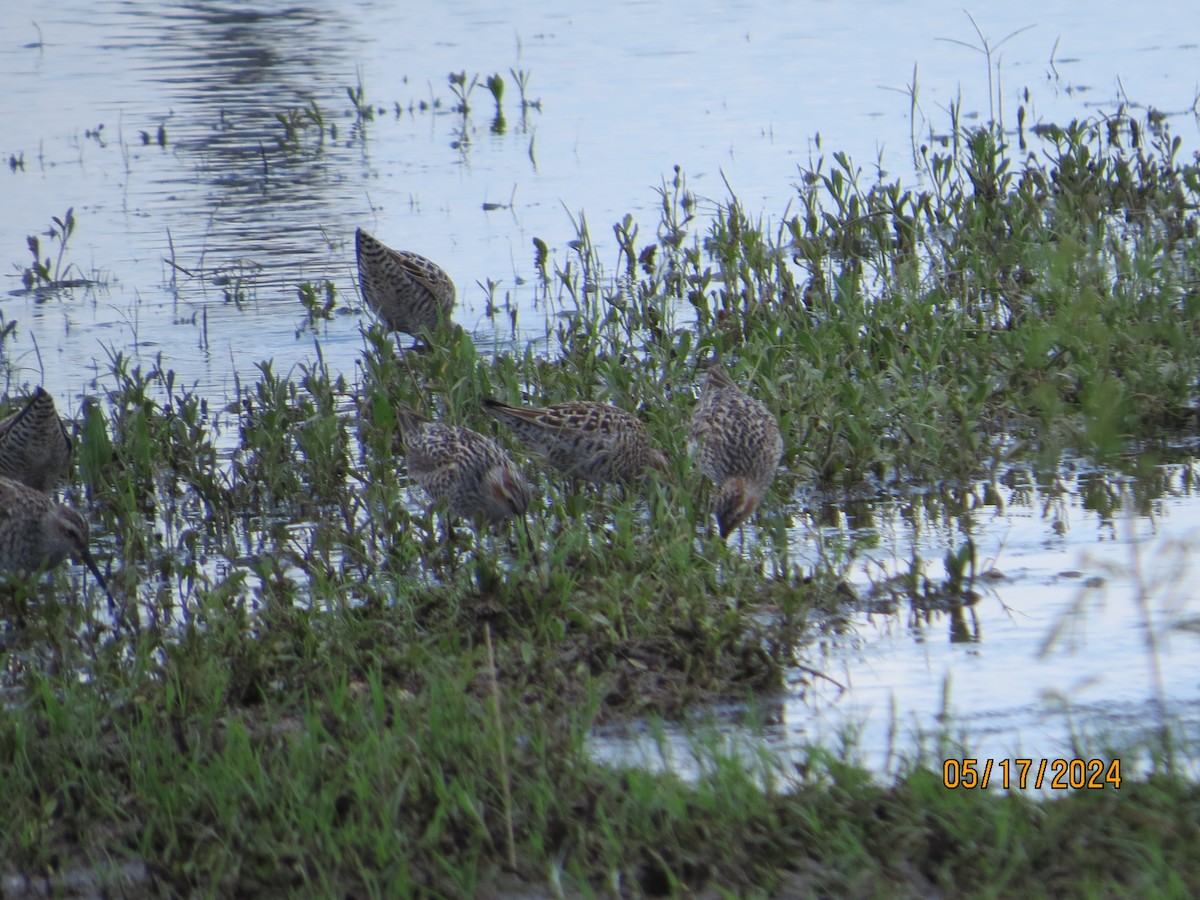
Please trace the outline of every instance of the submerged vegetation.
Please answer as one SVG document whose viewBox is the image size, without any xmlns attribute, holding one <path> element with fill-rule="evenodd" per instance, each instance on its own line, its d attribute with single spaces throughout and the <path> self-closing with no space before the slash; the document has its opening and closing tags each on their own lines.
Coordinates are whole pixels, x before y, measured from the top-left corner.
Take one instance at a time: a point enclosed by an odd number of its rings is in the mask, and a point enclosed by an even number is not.
<svg viewBox="0 0 1200 900">
<path fill-rule="evenodd" d="M 39 592 L 19 629 L 7 623 L 0 756 L 8 825 L 0 831 L 0 872 L 43 877 L 59 892 L 73 873 L 168 894 L 304 892 L 323 895 L 666 894 L 697 890 L 828 895 L 967 893 L 1196 894 L 1200 793 L 1159 755 L 1152 778 L 1045 801 L 948 789 L 918 761 L 891 786 L 817 750 L 798 768 L 700 743 L 698 780 L 597 764 L 586 742 L 596 723 L 645 713 L 680 718 L 706 700 L 756 704 L 802 672 L 808 643 L 856 600 L 840 581 L 852 549 L 802 567 L 789 547 L 808 508 L 920 483 L 944 489 L 1001 477 L 1010 461 L 1035 455 L 1051 468 L 1065 449 L 1110 462 L 1132 447 L 1159 448 L 1194 429 L 1200 354 L 1200 171 L 1162 122 L 1121 116 L 1041 131 L 1023 159 L 998 129 L 957 129 L 944 151 L 926 151 L 924 189 L 870 182 L 840 153 L 804 172 L 794 211 L 774 224 L 749 214 L 734 196 L 704 211 L 679 170 L 661 187 L 661 220 L 647 233 L 629 216 L 614 226 L 619 256 L 606 267 L 581 215 L 565 259 L 535 239 L 541 298 L 557 315 L 540 345 L 483 354 L 465 331 L 441 330 L 422 352 L 400 351 L 380 327 L 365 328 L 360 371 L 333 373 L 322 357 L 284 374 L 267 361 L 219 407 L 170 372 L 111 350 L 103 397 L 88 401 L 76 429 L 76 504 L 91 513 L 95 553 L 122 614 Z M 443 524 L 397 467 L 399 405 L 506 441 L 539 488 L 528 516 L 535 550 L 503 528 L 443 540 Z M 709 529 L 712 498 L 683 451 L 699 360 L 714 356 L 777 417 L 786 444 L 782 468 L 752 521 L 726 544 Z M 522 453 L 483 410 L 486 397 L 541 405 L 585 397 L 636 410 L 671 471 L 631 490 L 579 490 Z M 972 586 L 970 547 L 948 557 L 939 602 L 962 605 Z M 310 324 L 331 318 L 339 290 L 306 282 L 297 288 Z M 315 107 L 279 117 L 289 147 L 323 118 Z M 451 77 L 464 120 L 475 78 Z M 486 80 L 502 122 L 503 81 Z"/>
</svg>

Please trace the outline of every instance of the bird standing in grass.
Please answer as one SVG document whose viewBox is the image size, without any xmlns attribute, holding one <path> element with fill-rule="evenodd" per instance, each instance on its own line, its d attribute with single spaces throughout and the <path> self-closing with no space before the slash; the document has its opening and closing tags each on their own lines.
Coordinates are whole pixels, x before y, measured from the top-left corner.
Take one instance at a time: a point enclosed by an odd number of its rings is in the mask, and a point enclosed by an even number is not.
<svg viewBox="0 0 1200 900">
<path fill-rule="evenodd" d="M 416 253 L 391 249 L 358 227 L 356 231 L 356 253 L 361 292 L 365 301 L 378 315 L 387 329 L 419 337 L 424 328 L 433 329 L 449 323 L 456 296 L 455 286 L 449 276 L 437 265 Z"/>
<path fill-rule="evenodd" d="M 522 442 L 545 457 L 550 465 L 574 479 L 599 484 L 611 483 L 628 484 L 638 480 L 648 467 L 666 473 L 669 466 L 665 454 L 652 445 L 643 425 L 635 416 L 617 407 L 595 401 L 570 401 L 543 408 L 513 406 L 490 398 L 483 401 L 487 411 L 511 428 Z"/>
<path fill-rule="evenodd" d="M 0 572 L 25 575 L 56 567 L 69 557 L 84 563 L 107 594 L 108 587 L 89 549 L 89 528 L 86 519 L 76 510 L 56 502 L 47 495 L 9 478 L 0 477 Z"/>
<path fill-rule="evenodd" d="M 783 441 L 776 419 L 763 403 L 749 396 L 737 386 L 717 361 L 706 363 L 701 394 L 692 418 L 688 438 L 689 453 L 696 459 L 700 469 L 717 487 L 715 510 L 721 538 L 725 538 L 754 512 L 772 481 L 783 452 Z"/>
<path fill-rule="evenodd" d="M 22 409 L 0 422 L 0 477 L 10 478 L 41 492 L 50 491 L 69 468 L 72 452 L 72 443 L 57 412 L 53 397 L 39 386 L 33 396 Z"/>
<path fill-rule="evenodd" d="M 478 523 L 482 520 L 495 524 L 516 517 L 523 517 L 530 503 L 530 489 L 524 477 L 508 454 L 491 439 L 467 428 L 432 422 L 411 408 L 398 405 L 396 414 L 403 440 L 408 473 L 437 504 L 444 504 L 452 516 L 468 518 Z"/>
</svg>

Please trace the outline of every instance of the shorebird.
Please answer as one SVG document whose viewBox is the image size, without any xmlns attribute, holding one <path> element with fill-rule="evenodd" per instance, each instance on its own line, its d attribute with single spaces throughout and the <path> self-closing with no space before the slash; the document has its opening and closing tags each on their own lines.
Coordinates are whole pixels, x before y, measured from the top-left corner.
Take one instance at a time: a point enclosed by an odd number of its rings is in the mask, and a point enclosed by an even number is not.
<svg viewBox="0 0 1200 900">
<path fill-rule="evenodd" d="M 717 487 L 715 510 L 721 537 L 725 538 L 753 513 L 771 482 L 783 452 L 783 442 L 777 421 L 764 404 L 749 396 L 736 385 L 717 361 L 707 363 L 701 394 L 690 424 L 688 439 L 689 453 L 695 457 L 701 470 Z"/>
<path fill-rule="evenodd" d="M 409 407 L 396 406 L 396 414 L 403 440 L 408 473 L 436 504 L 445 504 L 451 516 L 469 518 L 477 524 L 484 520 L 493 524 L 515 517 L 523 517 L 530 503 L 530 488 L 510 456 L 491 439 L 467 428 L 432 422 Z"/>
<path fill-rule="evenodd" d="M 76 510 L 58 503 L 47 495 L 10 478 L 0 477 L 0 572 L 25 575 L 54 568 L 70 557 L 84 563 L 92 573 L 107 595 L 108 587 L 89 549 L 89 528 L 86 519 Z"/>
<path fill-rule="evenodd" d="M 49 491 L 67 471 L 72 455 L 71 439 L 57 413 L 52 396 L 39 386 L 24 408 L 0 422 L 0 477 L 10 478 L 41 492 Z"/>
<path fill-rule="evenodd" d="M 361 291 L 365 301 L 378 315 L 388 330 L 406 333 L 419 338 L 423 328 L 435 329 L 439 324 L 449 324 L 456 293 L 452 280 L 439 266 L 415 252 L 392 250 L 359 227 L 356 231 L 356 253 Z"/>
<path fill-rule="evenodd" d="M 665 454 L 653 446 L 641 421 L 633 415 L 615 406 L 593 401 L 570 401 L 543 408 L 514 406 L 487 397 L 483 403 L 488 412 L 510 427 L 521 441 L 545 457 L 548 463 L 573 479 L 600 484 L 610 483 L 629 484 L 639 479 L 648 466 L 666 474 L 669 465 Z"/>
</svg>

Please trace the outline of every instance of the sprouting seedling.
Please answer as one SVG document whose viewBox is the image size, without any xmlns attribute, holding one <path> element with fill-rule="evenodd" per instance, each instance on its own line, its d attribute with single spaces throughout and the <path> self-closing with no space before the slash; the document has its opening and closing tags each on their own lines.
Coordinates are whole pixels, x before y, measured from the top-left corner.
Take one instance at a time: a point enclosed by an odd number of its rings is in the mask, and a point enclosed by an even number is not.
<svg viewBox="0 0 1200 900">
<path fill-rule="evenodd" d="M 521 106 L 523 113 L 530 108 L 535 108 L 541 111 L 541 100 L 530 100 L 528 96 L 529 73 L 524 70 L 516 70 L 510 69 L 510 73 L 517 84 L 521 99 Z"/>
<path fill-rule="evenodd" d="M 315 99 L 311 99 L 309 107 L 306 113 L 308 117 L 318 128 L 323 134 L 324 130 L 324 117 Z"/>
<path fill-rule="evenodd" d="M 492 94 L 496 105 L 496 110 L 491 129 L 494 134 L 503 134 L 506 128 L 506 122 L 503 112 L 502 103 L 505 85 L 502 76 L 497 73 L 487 77 L 486 86 Z"/>
<path fill-rule="evenodd" d="M 468 83 L 465 71 L 456 73 L 451 72 L 448 77 L 449 83 L 456 100 L 454 111 L 460 113 L 461 117 L 455 129 L 455 139 L 451 145 L 465 154 L 470 147 L 471 139 L 467 122 L 470 109 L 469 96 L 479 82 L 478 75 L 472 75 Z"/>
<path fill-rule="evenodd" d="M 498 310 L 498 306 L 496 300 L 496 295 L 500 282 L 487 277 L 483 282 L 477 281 L 477 283 L 484 291 L 486 296 L 485 313 L 490 318 L 494 318 Z"/>
<path fill-rule="evenodd" d="M 547 244 L 542 238 L 534 237 L 533 242 L 535 249 L 535 266 L 540 274 L 542 280 L 544 284 L 549 284 L 549 279 L 547 268 L 549 249 Z"/>
<path fill-rule="evenodd" d="M 315 286 L 310 282 L 305 282 L 298 287 L 298 296 L 307 314 L 307 326 L 313 326 L 319 320 L 331 320 L 337 303 L 336 294 L 336 287 L 331 280 L 325 280 L 323 287 L 323 299 L 319 292 L 319 286 Z M 298 336 L 302 331 L 296 331 Z"/>
<path fill-rule="evenodd" d="M 48 285 L 53 285 L 61 282 L 70 269 L 70 263 L 64 269 L 63 262 L 67 244 L 74 230 L 76 221 L 71 207 L 63 217 L 52 216 L 52 226 L 44 233 L 49 239 L 59 241 L 59 251 L 52 271 L 49 254 L 42 260 L 41 255 L 40 237 L 36 235 L 27 235 L 27 245 L 33 257 L 33 264 L 22 271 L 22 280 L 26 289 L 30 289 L 36 284 L 44 283 Z"/>
<path fill-rule="evenodd" d="M 465 118 L 470 111 L 469 96 L 478 83 L 478 75 L 472 75 L 469 84 L 464 71 L 457 73 L 451 72 L 448 77 L 450 87 L 457 100 L 455 111 L 461 113 Z"/>
<path fill-rule="evenodd" d="M 497 73 L 492 75 L 487 78 L 486 85 L 488 89 L 492 94 L 496 104 L 498 114 L 500 114 L 505 86 L 502 76 Z"/>
<path fill-rule="evenodd" d="M 976 551 L 974 541 L 968 536 L 967 541 L 961 547 L 948 549 L 944 559 L 944 564 L 947 577 L 946 590 L 953 595 L 962 595 L 974 581 L 976 568 Z"/>
<path fill-rule="evenodd" d="M 57 234 L 52 228 L 48 234 L 52 237 L 58 237 L 60 241 L 60 248 L 55 267 L 56 278 L 62 271 L 62 258 L 65 252 L 66 245 L 75 228 L 75 220 L 72 207 L 68 209 L 64 218 L 52 217 L 54 224 L 58 226 Z"/>
<path fill-rule="evenodd" d="M 365 90 L 362 77 L 361 70 L 355 87 L 346 87 L 347 94 L 355 110 L 359 122 L 371 121 L 374 117 L 374 108 L 365 99 Z"/>
<path fill-rule="evenodd" d="M 275 112 L 275 118 L 284 127 L 284 136 L 280 139 L 281 147 L 294 147 L 299 144 L 300 114 L 298 110 L 290 109 L 285 112 Z"/>
<path fill-rule="evenodd" d="M 308 133 L 310 126 L 315 126 L 317 133 L 317 141 L 319 145 L 324 143 L 325 135 L 325 117 L 314 99 L 307 108 L 290 108 L 284 112 L 275 112 L 275 118 L 284 127 L 284 135 L 280 140 L 281 148 L 294 150 L 299 149 L 301 132 Z"/>
</svg>

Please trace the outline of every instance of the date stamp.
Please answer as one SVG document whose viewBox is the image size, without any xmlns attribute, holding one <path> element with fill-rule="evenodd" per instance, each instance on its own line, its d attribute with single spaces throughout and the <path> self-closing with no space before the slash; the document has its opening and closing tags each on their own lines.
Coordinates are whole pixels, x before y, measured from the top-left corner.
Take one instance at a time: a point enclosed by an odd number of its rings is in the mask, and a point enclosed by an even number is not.
<svg viewBox="0 0 1200 900">
<path fill-rule="evenodd" d="M 1121 784 L 1121 759 L 1115 758 L 1110 760 L 1069 758 L 1042 759 L 1020 758 L 995 760 L 991 759 L 951 758 L 943 761 L 943 787 L 951 789 L 985 789 L 991 786 L 998 786 L 1004 789 L 1049 788 L 1053 790 L 1119 789 Z"/>
</svg>

